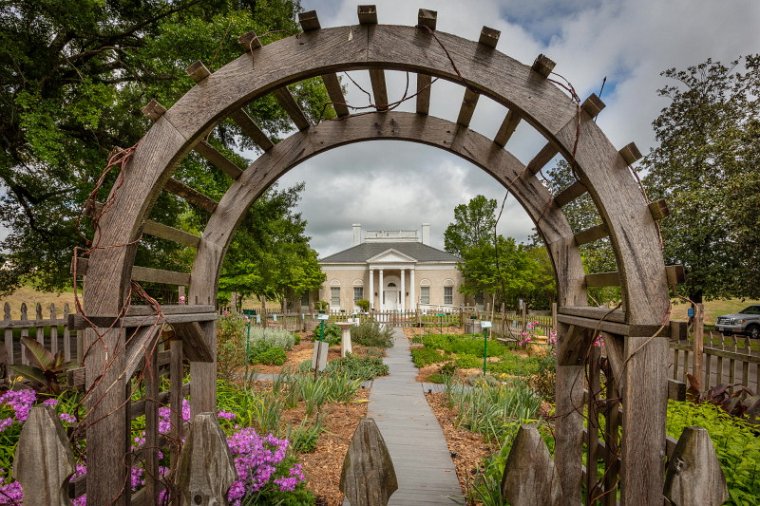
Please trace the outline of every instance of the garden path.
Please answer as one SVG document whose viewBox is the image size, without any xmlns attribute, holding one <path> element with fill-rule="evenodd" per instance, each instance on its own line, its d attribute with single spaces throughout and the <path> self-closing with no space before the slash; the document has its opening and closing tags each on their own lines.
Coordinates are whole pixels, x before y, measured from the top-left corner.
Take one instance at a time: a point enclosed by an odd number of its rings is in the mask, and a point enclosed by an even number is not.
<svg viewBox="0 0 760 506">
<path fill-rule="evenodd" d="M 404 336 L 400 328 L 394 330 L 394 346 L 388 350 L 384 361 L 389 366 L 390 375 L 374 379 L 369 399 L 368 416 L 374 419 L 382 434 L 392 458 L 398 482 L 399 488 L 390 499 L 389 506 L 465 504 L 465 502 L 451 457 L 442 430 L 425 397 L 422 384 L 415 380 L 418 371 L 411 361 L 409 340 Z"/>
</svg>

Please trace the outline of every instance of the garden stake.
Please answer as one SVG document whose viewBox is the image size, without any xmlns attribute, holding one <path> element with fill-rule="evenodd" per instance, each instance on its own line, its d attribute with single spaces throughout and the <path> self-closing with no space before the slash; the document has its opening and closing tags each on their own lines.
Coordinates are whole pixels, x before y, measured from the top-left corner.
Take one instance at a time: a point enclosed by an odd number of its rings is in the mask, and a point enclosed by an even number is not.
<svg viewBox="0 0 760 506">
<path fill-rule="evenodd" d="M 315 362 L 314 375 L 315 379 L 317 379 L 318 375 L 320 359 L 321 355 L 322 344 L 324 335 L 325 321 L 324 319 L 320 319 L 320 324 L 319 328 L 320 330 L 318 336 L 317 357 Z"/>
<path fill-rule="evenodd" d="M 483 374 L 485 375 L 487 371 L 487 362 L 488 340 L 488 328 L 486 327 L 484 328 L 483 329 L 484 345 L 483 358 Z"/>
<path fill-rule="evenodd" d="M 247 384 L 249 380 L 249 376 L 248 372 L 249 370 L 250 350 L 250 339 L 251 321 L 249 315 L 247 323 L 247 333 L 245 351 L 245 370 L 244 377 Z"/>
</svg>

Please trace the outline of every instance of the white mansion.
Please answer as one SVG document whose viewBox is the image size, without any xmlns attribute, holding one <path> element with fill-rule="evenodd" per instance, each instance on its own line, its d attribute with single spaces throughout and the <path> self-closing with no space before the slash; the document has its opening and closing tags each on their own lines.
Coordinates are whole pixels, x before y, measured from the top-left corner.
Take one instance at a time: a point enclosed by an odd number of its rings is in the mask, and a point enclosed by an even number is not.
<svg viewBox="0 0 760 506">
<path fill-rule="evenodd" d="M 362 231 L 360 224 L 353 224 L 353 247 L 321 259 L 319 263 L 326 277 L 319 294 L 320 299 L 328 301 L 332 311 L 341 310 L 352 312 L 357 311 L 356 300 L 369 299 L 371 309 L 378 311 L 397 311 L 413 310 L 419 306 L 422 310 L 436 308 L 445 310 L 461 306 L 464 300 L 458 289 L 463 279 L 456 267 L 459 257 L 430 246 L 430 224 L 423 224 L 420 237 L 417 230 L 387 231 Z"/>
</svg>

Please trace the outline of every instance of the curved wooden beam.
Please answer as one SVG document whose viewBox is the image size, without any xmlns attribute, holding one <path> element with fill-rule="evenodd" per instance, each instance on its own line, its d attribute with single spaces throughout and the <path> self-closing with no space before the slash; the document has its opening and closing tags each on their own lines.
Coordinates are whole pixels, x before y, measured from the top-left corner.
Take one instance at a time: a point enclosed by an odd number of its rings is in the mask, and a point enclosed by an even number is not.
<svg viewBox="0 0 760 506">
<path fill-rule="evenodd" d="M 192 282 L 190 292 L 191 300 L 212 303 L 207 297 L 216 292 L 218 278 L 224 256 L 236 228 L 242 221 L 248 208 L 271 185 L 292 168 L 311 157 L 346 144 L 372 140 L 404 140 L 433 146 L 456 154 L 486 171 L 515 196 L 535 223 L 549 250 L 555 266 L 562 305 L 585 305 L 584 272 L 572 231 L 564 215 L 552 201 L 551 193 L 534 177 L 524 178 L 525 165 L 482 135 L 443 119 L 411 113 L 392 112 L 388 113 L 375 113 L 349 117 L 345 120 L 325 122 L 305 132 L 297 133 L 279 143 L 267 155 L 259 157 L 228 190 L 208 222 L 203 234 L 191 275 Z"/>
</svg>

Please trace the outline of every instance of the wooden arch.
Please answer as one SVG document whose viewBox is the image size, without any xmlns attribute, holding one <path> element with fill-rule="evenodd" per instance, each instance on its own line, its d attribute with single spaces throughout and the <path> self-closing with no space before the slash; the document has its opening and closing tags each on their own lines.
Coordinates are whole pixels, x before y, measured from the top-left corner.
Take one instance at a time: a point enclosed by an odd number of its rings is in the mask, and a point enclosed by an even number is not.
<svg viewBox="0 0 760 506">
<path fill-rule="evenodd" d="M 314 12 L 300 15 L 304 33 L 262 47 L 253 33 L 240 38 L 247 52 L 212 74 L 199 62 L 188 70 L 198 83 L 168 110 L 153 101 L 144 110 L 155 122 L 135 151 L 102 216 L 86 268 L 85 314 L 97 326 L 85 328 L 86 382 L 91 391 L 88 416 L 98 421 L 87 428 L 89 481 L 101 485 L 88 492 L 88 504 L 110 504 L 126 479 L 126 467 L 120 464 L 128 451 L 124 402 L 134 362 L 155 338 L 147 331 L 126 342 L 127 319 L 142 310 L 127 307 L 131 279 L 190 286 L 189 307 L 165 308 L 164 321 L 177 323 L 184 338 L 214 354 L 215 330 L 207 315 L 214 303 L 219 268 L 232 233 L 249 205 L 282 174 L 308 157 L 345 144 L 376 139 L 400 139 L 423 143 L 453 152 L 486 170 L 515 195 L 533 219 L 546 243 L 556 271 L 560 293 L 560 345 L 557 397 L 558 424 L 556 457 L 565 496 L 576 504 L 581 498 L 584 363 L 595 334 L 604 331 L 624 410 L 621 477 L 624 501 L 630 504 L 661 504 L 666 388 L 665 378 L 667 341 L 657 335 L 669 311 L 668 282 L 656 221 L 663 216 L 662 206 L 648 204 L 628 166 L 639 157 L 633 144 L 617 151 L 592 120 L 604 105 L 594 95 L 579 105 L 548 79 L 554 64 L 542 55 L 529 67 L 495 50 L 499 32 L 484 27 L 478 43 L 435 31 L 435 13 L 421 9 L 418 27 L 378 25 L 373 6 L 360 6 L 357 26 L 321 29 Z M 198 248 L 190 275 L 133 266 L 136 248 L 144 232 Z M 201 238 L 147 220 L 160 191 L 170 191 L 212 212 Z M 171 178 L 177 163 L 193 150 L 236 180 L 219 203 Z M 230 118 L 265 151 L 249 168 L 241 170 L 202 139 L 221 121 Z M 275 146 L 241 109 L 245 104 L 273 92 L 300 131 Z M 286 86 L 321 75 L 339 119 L 311 126 Z M 349 116 L 335 71 L 369 70 L 377 113 Z M 432 76 L 464 85 L 463 103 L 456 124 L 428 116 Z M 384 73 L 385 69 L 417 73 L 417 113 L 390 113 Z M 195 413 L 214 410 L 214 362 L 206 362 L 202 353 L 191 357 L 191 399 Z M 577 245 L 609 236 L 617 260 L 618 272 L 584 274 Z M 480 95 L 489 97 L 510 110 L 493 141 L 467 128 Z M 520 121 L 530 123 L 546 140 L 546 144 L 525 167 L 503 148 Z M 560 208 L 586 192 L 592 197 L 604 224 L 574 235 Z M 579 181 L 552 196 L 534 175 L 559 152 L 574 168 Z M 625 301 L 622 310 L 612 312 L 587 307 L 585 287 L 619 284 Z"/>
</svg>

